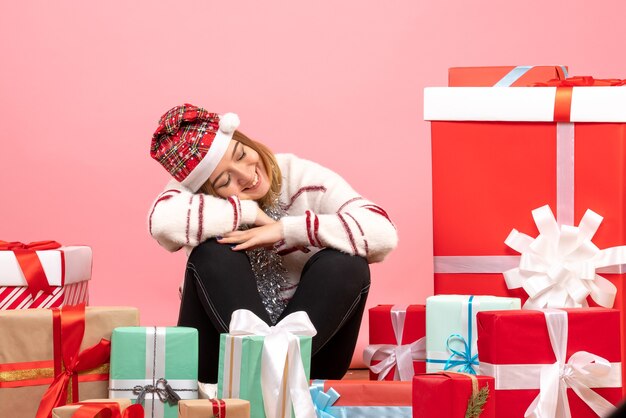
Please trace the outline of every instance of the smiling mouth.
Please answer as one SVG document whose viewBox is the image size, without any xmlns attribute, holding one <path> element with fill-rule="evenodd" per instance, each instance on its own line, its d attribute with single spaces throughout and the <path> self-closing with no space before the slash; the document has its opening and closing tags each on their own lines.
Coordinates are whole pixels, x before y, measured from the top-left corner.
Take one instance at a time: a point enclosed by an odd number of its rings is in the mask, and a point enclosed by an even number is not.
<svg viewBox="0 0 626 418">
<path fill-rule="evenodd" d="M 247 191 L 251 191 L 255 189 L 258 185 L 260 181 L 260 179 L 258 174 L 255 170 L 255 175 L 253 181 L 245 190 Z"/>
</svg>

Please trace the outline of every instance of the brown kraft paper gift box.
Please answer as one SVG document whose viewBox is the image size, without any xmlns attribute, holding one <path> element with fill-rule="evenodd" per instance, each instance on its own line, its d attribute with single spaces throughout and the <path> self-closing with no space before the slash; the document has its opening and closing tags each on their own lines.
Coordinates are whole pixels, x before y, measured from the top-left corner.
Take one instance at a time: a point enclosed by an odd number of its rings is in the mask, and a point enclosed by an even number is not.
<svg viewBox="0 0 626 418">
<path fill-rule="evenodd" d="M 23 418 L 32 418 L 36 415 L 40 400 L 54 379 L 53 312 L 49 309 L 32 309 L 34 310 L 0 311 L 0 330 L 2 337 L 0 341 L 0 417 Z M 139 326 L 139 309 L 127 307 L 87 307 L 85 314 L 85 330 L 79 352 L 100 342 L 101 338 L 110 339 L 113 328 L 123 326 Z M 85 372 L 79 374 L 79 400 L 108 398 L 108 362 L 94 370 Z"/>
<path fill-rule="evenodd" d="M 179 401 L 179 418 L 208 418 L 226 416 L 229 418 L 250 418 L 250 405 L 249 401 L 238 399 L 198 399 L 196 400 L 183 400 Z M 219 411 L 219 405 L 220 401 L 225 410 Z"/>
<path fill-rule="evenodd" d="M 55 408 L 52 413 L 52 418 L 72 418 L 74 414 L 81 406 L 77 404 L 73 404 Z M 123 411 L 131 405 L 131 399 L 90 399 L 83 402 L 104 403 L 115 403 L 119 404 L 120 411 Z M 98 418 L 100 415 L 98 413 Z"/>
</svg>

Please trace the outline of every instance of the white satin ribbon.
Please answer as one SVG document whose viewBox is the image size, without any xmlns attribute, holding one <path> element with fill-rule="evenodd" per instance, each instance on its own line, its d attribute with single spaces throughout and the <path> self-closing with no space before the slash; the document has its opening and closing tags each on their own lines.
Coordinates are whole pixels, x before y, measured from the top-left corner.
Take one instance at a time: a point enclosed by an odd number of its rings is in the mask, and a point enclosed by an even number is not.
<svg viewBox="0 0 626 418">
<path fill-rule="evenodd" d="M 384 380 L 392 368 L 396 366 L 394 374 L 394 380 L 410 381 L 414 375 L 413 360 L 426 360 L 426 344 L 425 337 L 420 338 L 412 343 L 403 345 L 402 338 L 408 305 L 394 305 L 391 309 L 390 313 L 396 344 L 373 344 L 366 347 L 363 353 L 363 360 L 366 365 L 373 373 L 378 374 L 378 380 Z M 379 361 L 379 363 L 372 365 L 373 360 Z"/>
<path fill-rule="evenodd" d="M 614 406 L 609 402 L 589 387 L 596 385 L 602 385 L 602 380 L 610 374 L 611 364 L 606 359 L 584 351 L 575 352 L 566 363 L 565 359 L 568 339 L 568 320 L 567 313 L 561 310 L 547 309 L 544 313 L 551 344 L 557 361 L 553 364 L 544 365 L 541 369 L 540 376 L 540 392 L 525 412 L 525 418 L 571 418 L 570 406 L 567 396 L 567 387 L 572 388 L 577 395 L 599 416 L 606 416 L 614 410 Z"/>
<path fill-rule="evenodd" d="M 546 205 L 532 211 L 532 215 L 539 231 L 539 236 L 534 239 L 513 229 L 505 241 L 506 245 L 521 253 L 519 267 L 503 272 L 508 289 L 523 288 L 529 296 L 523 308 L 532 309 L 566 307 L 588 307 L 586 299 L 589 295 L 599 305 L 610 309 L 613 305 L 617 290 L 611 282 L 596 273 L 597 268 L 626 264 L 626 245 L 601 250 L 590 241 L 604 218 L 588 209 L 578 227 L 563 225 L 559 227 L 550 208 Z"/>
<path fill-rule="evenodd" d="M 307 314 L 303 311 L 292 313 L 274 326 L 269 326 L 249 310 L 241 309 L 233 312 L 229 329 L 229 333 L 234 336 L 259 335 L 264 337 L 261 368 L 261 384 L 265 414 L 267 418 L 281 418 L 290 417 L 292 405 L 296 418 L 317 418 L 309 391 L 307 379 L 301 357 L 299 336 L 314 336 L 316 331 Z"/>
</svg>

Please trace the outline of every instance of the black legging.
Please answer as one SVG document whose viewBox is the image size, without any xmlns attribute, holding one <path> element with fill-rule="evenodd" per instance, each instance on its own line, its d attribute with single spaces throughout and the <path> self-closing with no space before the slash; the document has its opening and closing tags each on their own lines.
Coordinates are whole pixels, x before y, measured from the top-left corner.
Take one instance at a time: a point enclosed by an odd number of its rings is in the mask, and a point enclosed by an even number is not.
<svg viewBox="0 0 626 418">
<path fill-rule="evenodd" d="M 320 251 L 310 258 L 303 269 L 297 290 L 278 320 L 293 312 L 306 311 L 317 331 L 312 341 L 311 379 L 341 379 L 349 367 L 356 343 L 370 284 L 369 266 L 364 258 L 350 255 L 328 248 Z M 270 320 L 261 300 L 247 255 L 243 252 L 233 251 L 229 245 L 220 244 L 212 239 L 201 244 L 193 250 L 188 259 L 178 325 L 197 328 L 199 332 L 199 381 L 217 383 L 219 348 L 219 334 L 227 332 L 232 312 L 238 309 L 248 309 L 270 325 Z"/>
</svg>

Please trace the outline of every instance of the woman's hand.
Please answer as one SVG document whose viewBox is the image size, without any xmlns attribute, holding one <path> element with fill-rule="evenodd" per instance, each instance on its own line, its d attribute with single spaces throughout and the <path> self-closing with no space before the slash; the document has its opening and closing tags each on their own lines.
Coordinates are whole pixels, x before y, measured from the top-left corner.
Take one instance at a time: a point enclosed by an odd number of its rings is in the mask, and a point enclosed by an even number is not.
<svg viewBox="0 0 626 418">
<path fill-rule="evenodd" d="M 276 221 L 270 217 L 260 208 L 258 208 L 256 218 L 254 222 L 254 225 L 258 226 L 262 226 L 270 224 L 277 222 Z"/>
<path fill-rule="evenodd" d="M 222 244 L 236 244 L 232 249 L 235 251 L 253 249 L 263 247 L 270 247 L 284 238 L 283 235 L 282 224 L 278 221 L 273 221 L 272 223 L 262 226 L 252 228 L 247 230 L 239 231 L 233 231 L 225 234 L 223 238 L 216 240 Z"/>
</svg>

